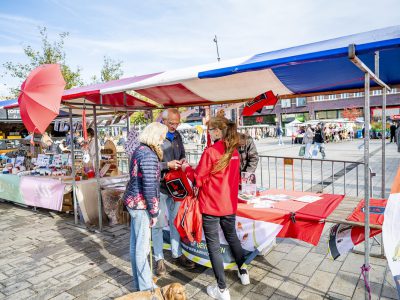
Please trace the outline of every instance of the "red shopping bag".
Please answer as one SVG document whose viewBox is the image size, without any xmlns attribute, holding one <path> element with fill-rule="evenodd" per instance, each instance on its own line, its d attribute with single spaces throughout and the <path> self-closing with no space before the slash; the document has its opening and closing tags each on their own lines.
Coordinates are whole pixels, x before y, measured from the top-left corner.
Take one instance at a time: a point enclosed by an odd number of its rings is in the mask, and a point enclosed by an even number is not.
<svg viewBox="0 0 400 300">
<path fill-rule="evenodd" d="M 191 195 L 183 200 L 181 204 L 177 215 L 174 221 L 174 224 L 182 239 L 187 238 L 191 242 L 195 241 L 199 243 L 202 238 L 202 215 L 200 211 L 199 202 L 195 196 Z"/>
<path fill-rule="evenodd" d="M 174 201 L 180 201 L 184 200 L 187 196 L 191 196 L 193 195 L 192 184 L 185 173 L 181 170 L 171 170 L 166 174 L 164 178 L 166 183 L 166 186 Z"/>
</svg>

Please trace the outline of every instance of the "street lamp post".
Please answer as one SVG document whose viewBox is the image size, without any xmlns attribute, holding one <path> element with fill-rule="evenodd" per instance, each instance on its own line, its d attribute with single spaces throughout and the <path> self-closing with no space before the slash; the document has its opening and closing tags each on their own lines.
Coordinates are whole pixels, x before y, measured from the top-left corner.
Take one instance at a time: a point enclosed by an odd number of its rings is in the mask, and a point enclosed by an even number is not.
<svg viewBox="0 0 400 300">
<path fill-rule="evenodd" d="M 217 37 L 216 34 L 213 40 L 214 41 L 216 45 L 217 57 L 218 63 L 220 60 L 219 52 L 218 43 Z"/>
</svg>

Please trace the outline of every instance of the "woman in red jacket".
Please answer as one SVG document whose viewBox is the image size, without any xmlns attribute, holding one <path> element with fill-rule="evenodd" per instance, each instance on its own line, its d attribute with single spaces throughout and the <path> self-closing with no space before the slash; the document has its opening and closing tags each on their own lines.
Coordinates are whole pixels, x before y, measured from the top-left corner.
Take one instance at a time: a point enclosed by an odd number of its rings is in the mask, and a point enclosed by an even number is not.
<svg viewBox="0 0 400 300">
<path fill-rule="evenodd" d="M 219 226 L 220 225 L 239 269 L 238 275 L 241 280 L 242 284 L 246 285 L 250 283 L 249 276 L 246 269 L 241 269 L 245 259 L 242 248 L 236 232 L 235 223 L 238 199 L 240 158 L 237 149 L 239 142 L 236 124 L 222 117 L 216 117 L 210 119 L 208 126 L 211 140 L 215 143 L 204 151 L 197 167 L 194 172 L 196 187 L 199 189 L 198 198 L 203 219 L 203 227 L 210 259 L 217 282 L 217 286 L 208 286 L 207 291 L 208 295 L 215 299 L 230 299 L 229 291 L 226 287 L 222 254 L 220 253 Z"/>
</svg>

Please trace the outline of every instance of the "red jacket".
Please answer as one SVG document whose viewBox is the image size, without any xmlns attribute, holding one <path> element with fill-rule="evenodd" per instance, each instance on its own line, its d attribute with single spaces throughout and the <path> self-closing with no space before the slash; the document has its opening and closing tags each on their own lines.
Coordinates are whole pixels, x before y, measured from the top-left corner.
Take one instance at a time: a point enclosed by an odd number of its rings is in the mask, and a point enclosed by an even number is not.
<svg viewBox="0 0 400 300">
<path fill-rule="evenodd" d="M 216 216 L 223 216 L 235 214 L 237 210 L 239 182 L 239 175 L 240 161 L 238 151 L 234 150 L 231 160 L 226 168 L 215 174 L 210 174 L 213 168 L 221 158 L 225 151 L 225 146 L 223 141 L 219 141 L 204 150 L 197 168 L 194 170 L 194 174 L 196 185 L 199 189 L 199 193 L 198 197 L 201 213 Z"/>
</svg>

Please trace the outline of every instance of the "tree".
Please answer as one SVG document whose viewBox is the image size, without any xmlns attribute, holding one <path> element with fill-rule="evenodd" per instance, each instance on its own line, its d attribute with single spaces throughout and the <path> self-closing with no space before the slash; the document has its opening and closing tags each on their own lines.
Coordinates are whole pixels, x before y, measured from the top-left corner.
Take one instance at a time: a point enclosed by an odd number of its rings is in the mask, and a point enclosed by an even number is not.
<svg viewBox="0 0 400 300">
<path fill-rule="evenodd" d="M 64 40 L 68 37 L 69 33 L 67 32 L 63 32 L 59 34 L 59 39 L 55 41 L 51 41 L 49 40 L 46 27 L 39 27 L 39 32 L 41 37 L 42 47 L 40 50 L 36 50 L 31 46 L 29 45 L 23 48 L 23 50 L 29 61 L 28 63 L 17 63 L 9 61 L 3 64 L 4 67 L 7 73 L 13 77 L 21 79 L 22 81 L 26 79 L 30 72 L 37 67 L 43 64 L 53 64 L 57 63 L 61 65 L 61 71 L 65 81 L 66 81 L 66 89 L 69 89 L 73 87 L 82 85 L 83 83 L 81 77 L 81 70 L 78 66 L 74 71 L 66 62 L 66 54 L 64 48 Z M 19 89 L 11 89 L 11 91 L 16 97 L 19 93 Z"/>
<path fill-rule="evenodd" d="M 131 123 L 137 125 L 142 124 L 146 124 L 149 120 L 145 118 L 144 113 L 144 111 L 137 111 L 133 113 L 130 118 Z"/>
<path fill-rule="evenodd" d="M 107 56 L 104 56 L 104 59 L 102 68 L 100 72 L 100 81 L 96 75 L 95 75 L 91 78 L 93 83 L 105 82 L 113 80 L 117 80 L 121 78 L 121 76 L 123 76 L 122 64 L 123 62 L 119 60 L 115 60 Z"/>
</svg>

